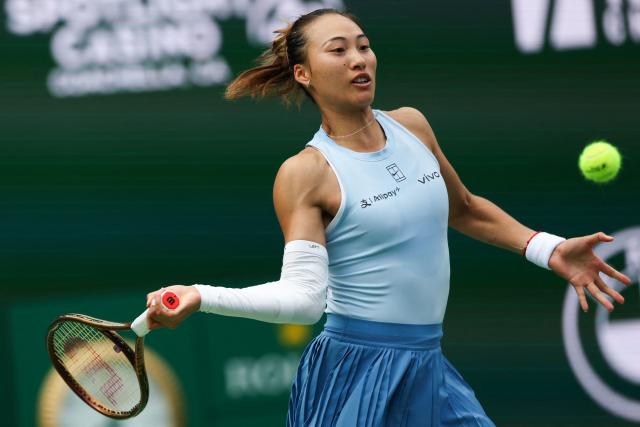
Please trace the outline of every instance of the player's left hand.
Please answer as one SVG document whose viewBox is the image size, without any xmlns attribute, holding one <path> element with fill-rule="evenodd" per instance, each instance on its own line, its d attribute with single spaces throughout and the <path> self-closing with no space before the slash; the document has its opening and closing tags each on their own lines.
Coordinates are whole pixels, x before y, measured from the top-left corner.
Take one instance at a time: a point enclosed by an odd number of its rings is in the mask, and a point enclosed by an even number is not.
<svg viewBox="0 0 640 427">
<path fill-rule="evenodd" d="M 587 313 L 588 307 L 585 291 L 587 291 L 610 312 L 614 309 L 613 305 L 603 294 L 608 295 L 620 304 L 624 303 L 624 298 L 616 291 L 610 288 L 602 279 L 599 274 L 601 272 L 626 285 L 631 284 L 631 279 L 606 263 L 594 253 L 593 247 L 601 242 L 612 242 L 614 238 L 601 232 L 591 235 L 568 239 L 557 246 L 549 259 L 549 266 L 554 272 L 568 281 L 574 288 L 578 296 L 582 310 Z"/>
</svg>

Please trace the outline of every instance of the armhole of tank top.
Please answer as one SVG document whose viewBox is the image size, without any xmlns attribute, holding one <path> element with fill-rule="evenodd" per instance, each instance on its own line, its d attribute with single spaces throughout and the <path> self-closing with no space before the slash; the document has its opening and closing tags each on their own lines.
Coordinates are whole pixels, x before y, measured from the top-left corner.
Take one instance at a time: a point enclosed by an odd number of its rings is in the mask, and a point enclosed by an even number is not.
<svg viewBox="0 0 640 427">
<path fill-rule="evenodd" d="M 416 135 L 403 125 L 389 115 L 381 111 L 380 112 L 383 116 L 387 118 L 393 123 L 399 127 L 402 131 L 409 135 L 411 139 L 412 139 L 424 149 L 425 149 L 437 165 L 439 170 L 441 170 L 440 164 L 435 155 Z"/>
<path fill-rule="evenodd" d="M 340 188 L 341 194 L 341 199 L 339 208 L 334 217 L 326 227 L 325 230 L 325 236 L 332 232 L 340 221 L 344 213 L 345 208 L 346 204 L 346 195 L 345 188 L 338 172 L 328 157 L 320 148 L 316 146 L 311 144 L 306 145 L 315 149 L 320 152 L 329 164 L 333 171 L 336 176 Z"/>
</svg>

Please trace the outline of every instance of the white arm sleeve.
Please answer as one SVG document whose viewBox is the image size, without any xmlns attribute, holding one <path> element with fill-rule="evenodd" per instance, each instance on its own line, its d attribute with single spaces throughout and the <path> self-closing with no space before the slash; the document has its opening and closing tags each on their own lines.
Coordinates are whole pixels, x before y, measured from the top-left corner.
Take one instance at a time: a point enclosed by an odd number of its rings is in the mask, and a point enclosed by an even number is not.
<svg viewBox="0 0 640 427">
<path fill-rule="evenodd" d="M 317 243 L 305 240 L 294 240 L 285 244 L 280 280 L 259 285 L 237 289 L 197 284 L 193 286 L 199 291 L 201 298 L 200 311 L 208 313 L 239 317 L 244 317 L 272 323 L 286 323 L 313 324 L 320 320 L 326 306 L 326 298 L 328 274 L 328 255 L 325 247 Z"/>
</svg>

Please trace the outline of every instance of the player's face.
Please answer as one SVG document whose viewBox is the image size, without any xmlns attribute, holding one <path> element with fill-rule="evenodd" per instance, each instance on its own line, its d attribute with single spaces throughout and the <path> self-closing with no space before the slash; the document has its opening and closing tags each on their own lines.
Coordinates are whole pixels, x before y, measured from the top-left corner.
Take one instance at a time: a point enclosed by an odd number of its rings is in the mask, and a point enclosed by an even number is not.
<svg viewBox="0 0 640 427">
<path fill-rule="evenodd" d="M 311 92 L 319 106 L 353 107 L 362 108 L 369 106 L 373 101 L 375 90 L 375 82 L 377 62 L 376 57 L 369 44 L 369 40 L 358 25 L 351 20 L 338 14 L 331 14 L 321 16 L 311 23 L 305 30 L 307 38 L 307 62 L 305 69 L 311 83 Z M 355 80 L 357 76 L 364 77 L 364 81 Z"/>
</svg>

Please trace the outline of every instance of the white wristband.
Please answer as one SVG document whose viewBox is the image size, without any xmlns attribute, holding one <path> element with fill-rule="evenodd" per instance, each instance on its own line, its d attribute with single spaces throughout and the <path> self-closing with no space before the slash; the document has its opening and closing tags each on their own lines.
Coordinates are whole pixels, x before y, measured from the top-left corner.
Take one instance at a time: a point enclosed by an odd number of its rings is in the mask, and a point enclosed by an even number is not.
<svg viewBox="0 0 640 427">
<path fill-rule="evenodd" d="M 326 306 L 326 294 L 328 283 L 328 255 L 324 246 L 314 242 L 303 240 L 295 240 L 287 243 L 284 249 L 283 262 L 280 280 L 243 288 L 231 288 L 194 284 L 201 297 L 200 311 L 229 316 L 242 317 L 274 323 L 287 323 L 314 324 L 321 318 Z"/>
<path fill-rule="evenodd" d="M 549 260 L 554 250 L 558 245 L 566 240 L 565 238 L 544 232 L 540 232 L 533 236 L 528 243 L 525 253 L 526 258 L 533 263 L 546 269 L 551 269 L 548 265 Z"/>
</svg>

